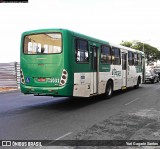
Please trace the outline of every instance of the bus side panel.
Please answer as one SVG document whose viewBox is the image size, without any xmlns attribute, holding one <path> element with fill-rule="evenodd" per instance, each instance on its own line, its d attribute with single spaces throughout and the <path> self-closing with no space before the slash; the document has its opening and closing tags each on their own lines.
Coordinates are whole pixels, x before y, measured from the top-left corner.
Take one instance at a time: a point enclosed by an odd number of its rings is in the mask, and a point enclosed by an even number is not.
<svg viewBox="0 0 160 149">
<path fill-rule="evenodd" d="M 93 47 L 88 39 L 85 40 L 88 42 L 88 58 L 89 58 L 88 62 L 78 62 L 75 56 L 74 67 L 74 83 L 73 96 L 89 97 L 92 94 L 94 94 L 94 91 L 97 95 L 97 73 L 93 67 L 95 67 L 96 57 L 98 56 L 98 47 L 96 47 L 97 49 L 93 49 Z M 76 37 L 75 40 L 77 39 Z M 76 50 L 76 48 L 74 49 Z M 74 52 L 76 53 L 76 51 Z"/>
<path fill-rule="evenodd" d="M 74 67 L 74 83 L 73 96 L 89 97 L 90 96 L 91 88 L 91 64 L 89 63 L 77 63 L 75 59 L 73 63 L 74 63 L 73 69 Z"/>
<path fill-rule="evenodd" d="M 64 51 L 64 69 L 66 69 L 68 73 L 68 77 L 67 84 L 70 86 L 65 88 L 67 89 L 65 90 L 68 90 L 68 96 L 73 96 L 73 89 L 74 79 L 74 75 L 73 70 L 74 64 L 73 64 L 75 60 L 74 58 L 75 58 L 74 44 L 74 40 L 73 33 L 69 31 L 65 31 L 67 32 L 63 32 L 64 43 L 63 41 L 63 43 L 65 48 Z"/>
<path fill-rule="evenodd" d="M 100 63 L 99 68 L 99 79 L 98 90 L 98 94 L 102 94 L 105 93 L 107 81 L 110 79 L 113 80 L 114 79 L 112 75 L 113 66 L 109 64 L 106 64 Z"/>
</svg>

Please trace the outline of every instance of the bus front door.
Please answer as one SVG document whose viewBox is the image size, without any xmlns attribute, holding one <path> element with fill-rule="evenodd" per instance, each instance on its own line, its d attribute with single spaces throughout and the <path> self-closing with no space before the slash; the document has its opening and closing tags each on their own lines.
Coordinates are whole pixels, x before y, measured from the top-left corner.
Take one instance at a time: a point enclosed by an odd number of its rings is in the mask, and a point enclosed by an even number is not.
<svg viewBox="0 0 160 149">
<path fill-rule="evenodd" d="M 93 46 L 90 46 L 91 61 L 91 93 L 89 94 L 96 94 L 97 92 L 97 65 L 98 67 L 97 63 L 98 61 L 97 57 L 98 59 L 97 52 L 97 47 Z"/>
<path fill-rule="evenodd" d="M 127 87 L 127 54 L 126 53 L 122 53 L 122 87 Z"/>
</svg>

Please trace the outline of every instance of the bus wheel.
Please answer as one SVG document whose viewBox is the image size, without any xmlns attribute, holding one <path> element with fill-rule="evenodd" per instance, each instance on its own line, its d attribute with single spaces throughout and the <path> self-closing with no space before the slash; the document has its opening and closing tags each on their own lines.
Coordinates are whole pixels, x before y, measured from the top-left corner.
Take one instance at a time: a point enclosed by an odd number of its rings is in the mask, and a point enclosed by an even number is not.
<svg viewBox="0 0 160 149">
<path fill-rule="evenodd" d="M 108 99 L 112 97 L 113 91 L 113 85 L 111 81 L 108 81 L 106 86 L 105 97 L 106 98 Z"/>
<path fill-rule="evenodd" d="M 134 86 L 135 89 L 139 88 L 140 80 L 138 77 L 137 83 L 138 84 Z"/>
</svg>

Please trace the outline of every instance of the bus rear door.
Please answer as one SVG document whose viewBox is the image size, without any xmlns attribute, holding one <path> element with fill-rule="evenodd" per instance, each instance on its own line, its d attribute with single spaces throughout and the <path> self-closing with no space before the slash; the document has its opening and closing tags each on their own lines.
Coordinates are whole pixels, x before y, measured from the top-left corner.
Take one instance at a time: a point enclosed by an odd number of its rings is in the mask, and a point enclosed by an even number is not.
<svg viewBox="0 0 160 149">
<path fill-rule="evenodd" d="M 127 86 L 127 53 L 122 53 L 122 87 L 128 87 Z M 122 89 L 123 89 L 124 88 L 122 88 Z"/>
<path fill-rule="evenodd" d="M 98 64 L 98 50 L 97 52 L 98 48 L 95 46 L 90 46 L 91 61 L 91 93 L 89 94 L 97 94 L 98 90 L 98 85 L 97 87 L 98 79 L 98 74 L 97 72 L 98 68 L 97 70 Z"/>
</svg>

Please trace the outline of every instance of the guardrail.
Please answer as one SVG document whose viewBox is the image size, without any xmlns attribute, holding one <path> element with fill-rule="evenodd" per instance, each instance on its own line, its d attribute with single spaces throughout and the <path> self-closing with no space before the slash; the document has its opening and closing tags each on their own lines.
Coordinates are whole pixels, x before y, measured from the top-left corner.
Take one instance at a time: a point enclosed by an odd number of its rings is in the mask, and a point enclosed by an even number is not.
<svg viewBox="0 0 160 149">
<path fill-rule="evenodd" d="M 10 87 L 19 88 L 20 84 L 20 63 L 18 62 L 14 62 L 10 63 L 0 63 L 0 87 Z"/>
</svg>

